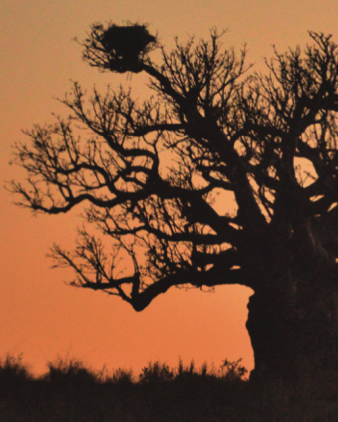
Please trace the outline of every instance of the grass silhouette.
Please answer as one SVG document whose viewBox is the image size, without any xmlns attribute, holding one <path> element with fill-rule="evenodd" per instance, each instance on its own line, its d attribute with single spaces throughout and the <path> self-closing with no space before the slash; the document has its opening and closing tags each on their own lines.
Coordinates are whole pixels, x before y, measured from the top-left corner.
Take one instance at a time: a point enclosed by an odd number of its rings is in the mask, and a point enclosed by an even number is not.
<svg viewBox="0 0 338 422">
<path fill-rule="evenodd" d="M 118 369 L 110 372 L 105 367 L 100 371 L 94 371 L 75 359 L 60 359 L 47 363 L 47 372 L 36 378 L 22 360 L 22 355 L 15 357 L 8 355 L 0 363 L 0 422 L 7 422 L 69 422 L 187 422 L 303 422 L 329 422 L 338 420 L 338 404 L 312 402 L 306 398 L 295 395 L 294 391 L 281 385 L 276 381 L 259 389 L 248 381 L 246 369 L 241 365 L 241 360 L 233 362 L 226 360 L 217 368 L 213 365 L 209 366 L 205 363 L 198 370 L 193 361 L 187 366 L 180 360 L 177 368 L 170 368 L 167 364 L 159 362 L 150 363 L 142 369 L 141 373 L 135 376 L 131 370 Z"/>
</svg>

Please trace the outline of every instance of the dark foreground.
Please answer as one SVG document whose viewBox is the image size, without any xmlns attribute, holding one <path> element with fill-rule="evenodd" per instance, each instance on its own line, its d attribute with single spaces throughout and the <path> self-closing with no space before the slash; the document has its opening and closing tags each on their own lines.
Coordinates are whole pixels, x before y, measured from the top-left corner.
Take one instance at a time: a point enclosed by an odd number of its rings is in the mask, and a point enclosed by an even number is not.
<svg viewBox="0 0 338 422">
<path fill-rule="evenodd" d="M 39 378 L 33 378 L 22 364 L 20 358 L 7 357 L 0 365 L 0 422 L 163 422 L 294 422 L 338 422 L 338 400 L 314 400 L 311 396 L 310 389 L 305 386 L 302 392 L 296 395 L 292 388 L 284 388 L 276 382 L 264 388 L 258 388 L 245 379 L 246 371 L 238 362 L 226 362 L 217 370 L 203 366 L 198 372 L 192 364 L 187 368 L 180 362 L 177 369 L 171 369 L 166 365 L 157 363 L 149 364 L 138 377 L 133 377 L 131 372 L 118 370 L 109 375 L 106 370 L 96 374 L 76 361 L 49 363 L 47 373 Z"/>
</svg>

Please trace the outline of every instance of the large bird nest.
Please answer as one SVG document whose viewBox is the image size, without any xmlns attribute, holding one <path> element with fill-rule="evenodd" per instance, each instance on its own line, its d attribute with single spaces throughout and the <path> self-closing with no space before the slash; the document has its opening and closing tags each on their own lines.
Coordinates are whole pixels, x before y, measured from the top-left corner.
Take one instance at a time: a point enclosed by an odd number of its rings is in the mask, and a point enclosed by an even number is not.
<svg viewBox="0 0 338 422">
<path fill-rule="evenodd" d="M 137 72 L 141 70 L 140 66 L 140 62 L 148 52 L 152 50 L 157 45 L 157 39 L 148 32 L 146 25 L 140 25 L 136 24 L 124 26 L 120 26 L 112 24 L 102 33 L 100 41 L 109 58 L 110 70 L 116 71 L 121 73 L 129 71 Z"/>
</svg>

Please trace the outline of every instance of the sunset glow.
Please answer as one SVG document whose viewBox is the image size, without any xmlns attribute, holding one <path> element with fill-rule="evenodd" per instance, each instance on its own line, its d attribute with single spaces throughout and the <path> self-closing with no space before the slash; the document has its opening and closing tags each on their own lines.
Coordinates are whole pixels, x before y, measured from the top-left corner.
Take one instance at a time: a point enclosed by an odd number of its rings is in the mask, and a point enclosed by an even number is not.
<svg viewBox="0 0 338 422">
<path fill-rule="evenodd" d="M 242 357 L 244 366 L 250 370 L 254 367 L 250 340 L 245 328 L 248 297 L 253 293 L 250 289 L 237 286 L 218 286 L 212 294 L 195 289 L 172 289 L 158 298 L 144 312 L 136 313 L 128 304 L 106 294 L 69 287 L 63 281 L 72 281 L 73 273 L 61 269 L 51 270 L 52 262 L 45 257 L 54 242 L 70 250 L 74 245 L 77 227 L 81 225 L 80 210 L 75 210 L 65 215 L 52 216 L 40 215 L 34 217 L 29 211 L 15 206 L 16 198 L 3 188 L 0 193 L 1 209 L 1 257 L 0 310 L 1 325 L 0 358 L 8 353 L 16 356 L 23 352 L 23 358 L 38 374 L 46 370 L 46 363 L 57 358 L 75 358 L 96 369 L 105 365 L 109 368 L 133 368 L 136 373 L 150 361 L 159 360 L 175 367 L 180 358 L 187 364 L 193 359 L 198 367 L 205 361 L 218 367 L 224 359 L 236 360 Z M 255 71 L 264 71 L 264 57 L 271 57 L 273 44 L 281 51 L 297 44 L 304 46 L 309 42 L 308 29 L 333 34 L 333 39 L 338 41 L 337 25 L 338 5 L 335 0 L 327 0 L 325 4 L 312 0 L 288 1 L 272 3 L 267 1 L 177 1 L 159 2 L 128 0 L 118 2 L 105 0 L 76 2 L 37 0 L 30 2 L 15 2 L 3 0 L 0 7 L 1 33 L 1 115 L 0 124 L 2 136 L 0 161 L 1 181 L 22 180 L 25 176 L 22 170 L 8 164 L 11 159 L 11 146 L 16 142 L 28 142 L 28 138 L 21 132 L 36 123 L 52 123 L 55 118 L 51 113 L 67 116 L 70 111 L 54 98 L 61 98 L 71 87 L 70 79 L 78 81 L 90 93 L 94 84 L 103 91 L 108 83 L 114 87 L 131 85 L 136 98 L 146 97 L 150 92 L 144 87 L 147 80 L 142 74 L 129 78 L 125 75 L 103 74 L 85 64 L 81 59 L 81 48 L 72 38 L 84 39 L 91 23 L 112 21 L 122 25 L 125 21 L 148 23 L 150 32 L 157 33 L 160 41 L 168 51 L 173 47 L 175 35 L 183 41 L 192 35 L 207 38 L 212 27 L 228 30 L 223 39 L 224 48 L 233 46 L 238 52 L 246 42 L 249 49 L 248 62 L 255 62 Z M 221 197 L 216 204 L 217 211 L 230 210 L 235 206 L 231 198 Z"/>
</svg>

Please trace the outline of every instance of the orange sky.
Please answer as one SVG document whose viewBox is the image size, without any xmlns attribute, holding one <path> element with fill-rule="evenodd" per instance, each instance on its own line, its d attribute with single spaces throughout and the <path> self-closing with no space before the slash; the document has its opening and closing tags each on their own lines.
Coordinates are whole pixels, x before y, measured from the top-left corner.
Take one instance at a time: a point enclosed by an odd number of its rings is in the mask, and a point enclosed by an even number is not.
<svg viewBox="0 0 338 422">
<path fill-rule="evenodd" d="M 251 291 L 242 287 L 218 287 L 214 294 L 173 289 L 158 298 L 143 313 L 137 313 L 126 303 L 101 293 L 67 287 L 62 281 L 68 277 L 64 270 L 50 270 L 51 262 L 44 257 L 53 242 L 71 248 L 75 238 L 75 229 L 80 222 L 76 211 L 64 216 L 39 216 L 35 218 L 26 210 L 17 208 L 12 203 L 14 197 L 1 188 L 0 249 L 1 253 L 0 306 L 0 358 L 9 353 L 16 355 L 22 352 L 24 361 L 32 365 L 37 372 L 45 371 L 45 363 L 58 357 L 75 357 L 98 369 L 105 364 L 110 368 L 131 367 L 138 371 L 151 360 L 160 360 L 174 366 L 180 357 L 188 364 L 193 357 L 198 367 L 205 361 L 219 366 L 224 358 L 233 360 L 243 357 L 243 363 L 249 370 L 254 365 L 250 341 L 245 329 L 246 305 Z M 95 82 L 98 86 L 121 83 L 130 84 L 125 75 L 101 74 L 81 61 L 80 47 L 70 40 L 75 36 L 82 38 L 92 22 L 111 20 L 119 24 L 126 20 L 149 23 L 151 32 L 158 32 L 160 41 L 170 49 L 175 35 L 182 40 L 195 33 L 196 37 L 207 37 L 210 27 L 229 28 L 223 44 L 239 49 L 243 43 L 248 42 L 249 61 L 255 61 L 257 70 L 262 69 L 262 56 L 271 56 L 271 44 L 275 44 L 281 51 L 296 44 L 304 45 L 308 42 L 307 29 L 334 34 L 337 43 L 338 0 L 285 0 L 281 1 L 261 0 L 159 0 L 155 1 L 115 0 L 20 0 L 2 0 L 0 6 L 0 63 L 1 71 L 0 86 L 1 100 L 0 107 L 1 149 L 0 180 L 21 179 L 23 174 L 18 168 L 9 166 L 10 147 L 15 141 L 25 139 L 20 130 L 30 128 L 33 123 L 53 122 L 51 112 L 68 113 L 52 97 L 61 97 L 70 87 L 70 79 L 78 81 L 90 90 Z M 134 76 L 131 82 L 138 94 L 142 95 L 141 78 Z"/>
</svg>

